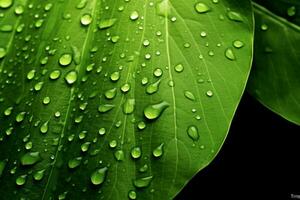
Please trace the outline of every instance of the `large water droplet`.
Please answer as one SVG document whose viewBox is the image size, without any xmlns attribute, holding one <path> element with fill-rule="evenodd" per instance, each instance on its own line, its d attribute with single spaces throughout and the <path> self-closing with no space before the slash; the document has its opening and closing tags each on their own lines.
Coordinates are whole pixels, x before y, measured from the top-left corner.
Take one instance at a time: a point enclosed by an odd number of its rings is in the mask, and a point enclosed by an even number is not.
<svg viewBox="0 0 300 200">
<path fill-rule="evenodd" d="M 153 178 L 153 176 L 147 176 L 149 177 L 145 177 L 137 179 L 133 181 L 134 186 L 138 188 L 144 188 L 149 186 Z"/>
<path fill-rule="evenodd" d="M 40 132 L 43 133 L 47 133 L 48 131 L 48 121 L 43 124 L 42 125 L 40 128 Z"/>
<path fill-rule="evenodd" d="M 106 175 L 108 168 L 106 167 L 102 168 L 101 168 L 94 171 L 91 175 L 90 179 L 92 183 L 92 184 L 97 185 L 98 185 L 102 184 L 105 180 Z"/>
<path fill-rule="evenodd" d="M 25 154 L 21 157 L 21 159 L 20 160 L 22 165 L 24 166 L 29 165 L 33 165 L 37 163 L 37 162 L 41 160 L 40 153 L 38 152 L 29 152 Z"/>
<path fill-rule="evenodd" d="M 156 104 L 152 104 L 148 106 L 144 109 L 144 115 L 147 119 L 152 120 L 157 119 L 169 105 L 166 101 L 162 101 L 162 102 Z"/>
<path fill-rule="evenodd" d="M 197 141 L 199 138 L 198 128 L 196 126 L 192 125 L 188 127 L 187 132 L 188 135 L 193 141 Z"/>
<path fill-rule="evenodd" d="M 8 8 L 12 6 L 13 2 L 13 0 L 0 0 L 0 8 Z"/>
</svg>

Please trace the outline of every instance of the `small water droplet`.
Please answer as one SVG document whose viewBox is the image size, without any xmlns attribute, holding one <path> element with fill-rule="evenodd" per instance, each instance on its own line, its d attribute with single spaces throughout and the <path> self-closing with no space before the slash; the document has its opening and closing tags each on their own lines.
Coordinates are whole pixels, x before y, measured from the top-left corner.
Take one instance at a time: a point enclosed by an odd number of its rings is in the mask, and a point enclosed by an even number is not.
<svg viewBox="0 0 300 200">
<path fill-rule="evenodd" d="M 130 16 L 130 19 L 134 21 L 138 19 L 139 17 L 139 15 L 137 11 L 133 11 Z"/>
<path fill-rule="evenodd" d="M 20 112 L 16 117 L 16 122 L 20 123 L 21 122 L 23 121 L 25 116 L 26 112 Z"/>
<path fill-rule="evenodd" d="M 104 19 L 99 22 L 98 27 L 100 30 L 109 28 L 113 26 L 117 20 L 118 19 L 113 18 L 111 19 Z"/>
<path fill-rule="evenodd" d="M 1 47 L 0 48 L 0 59 L 4 58 L 5 57 L 7 53 L 5 48 Z"/>
<path fill-rule="evenodd" d="M 48 132 L 48 121 L 43 124 L 42 125 L 40 128 L 40 132 L 44 134 Z"/>
<path fill-rule="evenodd" d="M 199 140 L 199 136 L 198 129 L 196 126 L 192 125 L 193 126 L 189 126 L 187 130 L 187 133 L 190 138 L 194 141 L 195 141 Z"/>
<path fill-rule="evenodd" d="M 201 2 L 195 4 L 195 9 L 198 13 L 203 14 L 201 13 L 205 13 L 209 11 L 210 11 L 210 10 L 209 6 L 204 3 L 199 3 Z"/>
<path fill-rule="evenodd" d="M 159 87 L 161 80 L 159 80 L 151 84 L 146 87 L 146 93 L 148 94 L 152 94 L 156 93 L 159 89 Z"/>
<path fill-rule="evenodd" d="M 233 21 L 240 22 L 244 21 L 243 20 L 242 16 L 238 13 L 233 11 L 228 11 L 227 14 L 228 18 Z"/>
<path fill-rule="evenodd" d="M 209 89 L 206 93 L 206 94 L 208 97 L 212 97 L 213 96 L 213 92 L 210 90 Z"/>
<path fill-rule="evenodd" d="M 130 99 L 126 99 L 123 105 L 123 110 L 124 114 L 130 114 L 134 112 L 135 106 L 135 99 L 134 99 L 128 98 Z"/>
<path fill-rule="evenodd" d="M 244 45 L 244 43 L 243 42 L 239 40 L 236 40 L 233 42 L 233 46 L 238 49 L 243 47 Z"/>
<path fill-rule="evenodd" d="M 33 173 L 33 177 L 35 181 L 39 181 L 43 179 L 44 175 L 45 169 L 41 170 L 40 170 Z"/>
<path fill-rule="evenodd" d="M 55 80 L 59 78 L 61 73 L 60 70 L 55 70 L 51 72 L 49 76 L 50 79 Z"/>
<path fill-rule="evenodd" d="M 77 168 L 81 163 L 82 159 L 82 157 L 77 157 L 75 158 L 74 158 L 68 161 L 68 167 L 71 169 Z"/>
<path fill-rule="evenodd" d="M 123 151 L 121 150 L 117 150 L 114 154 L 116 160 L 119 161 L 123 161 L 125 156 Z"/>
<path fill-rule="evenodd" d="M 137 179 L 133 181 L 134 186 L 138 188 L 144 188 L 149 186 L 153 178 L 153 176 L 147 176 L 149 177 L 145 177 Z"/>
<path fill-rule="evenodd" d="M 154 149 L 152 153 L 154 157 L 158 158 L 162 156 L 163 155 L 163 151 L 164 143 L 162 143 Z"/>
<path fill-rule="evenodd" d="M 105 113 L 111 110 L 115 107 L 115 105 L 109 104 L 103 104 L 98 107 L 98 111 L 101 113 Z"/>
<path fill-rule="evenodd" d="M 140 147 L 135 147 L 131 149 L 131 154 L 132 158 L 137 159 L 141 157 L 142 152 Z"/>
<path fill-rule="evenodd" d="M 235 55 L 232 48 L 227 48 L 225 51 L 225 55 L 227 59 L 232 60 L 232 61 L 236 59 Z"/>
<path fill-rule="evenodd" d="M 183 72 L 184 68 L 182 64 L 179 64 L 174 67 L 176 72 L 180 73 Z"/>
<path fill-rule="evenodd" d="M 184 94 L 185 97 L 190 100 L 195 101 L 196 99 L 193 93 L 189 91 L 185 91 Z"/>
<path fill-rule="evenodd" d="M 19 187 L 20 186 L 24 185 L 26 183 L 27 175 L 20 175 L 18 178 L 17 176 L 16 183 Z"/>
</svg>

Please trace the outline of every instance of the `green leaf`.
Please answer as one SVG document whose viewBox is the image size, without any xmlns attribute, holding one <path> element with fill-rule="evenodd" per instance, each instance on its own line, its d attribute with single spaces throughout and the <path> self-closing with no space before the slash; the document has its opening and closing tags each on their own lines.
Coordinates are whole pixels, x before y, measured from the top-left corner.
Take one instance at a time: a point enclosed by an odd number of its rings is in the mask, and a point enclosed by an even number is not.
<svg viewBox="0 0 300 200">
<path fill-rule="evenodd" d="M 26 6 L 19 23 L 24 25 L 23 31 L 16 33 L 5 57 L 1 60 L 0 97 L 0 134 L 0 171 L 1 177 L 0 191 L 3 199 L 120 199 L 172 199 L 196 173 L 209 164 L 216 155 L 225 139 L 234 113 L 242 95 L 250 69 L 252 53 L 253 31 L 251 4 L 247 1 L 234 0 L 212 1 L 182 1 L 112 0 L 108 1 L 100 0 L 50 0 L 46 1 L 32 0 Z M 15 7 L 3 9 L 4 16 Z M 19 16 L 6 16 L 14 20 Z M 19 3 L 15 0 L 14 7 Z"/>
<path fill-rule="evenodd" d="M 275 15 L 259 5 L 255 4 L 256 34 L 254 65 L 250 78 L 248 88 L 249 92 L 259 100 L 264 105 L 276 113 L 288 120 L 297 124 L 300 124 L 300 95 L 299 93 L 300 83 L 299 79 L 300 71 L 299 65 L 300 61 L 300 47 L 300 27 L 297 26 L 280 17 Z"/>
</svg>

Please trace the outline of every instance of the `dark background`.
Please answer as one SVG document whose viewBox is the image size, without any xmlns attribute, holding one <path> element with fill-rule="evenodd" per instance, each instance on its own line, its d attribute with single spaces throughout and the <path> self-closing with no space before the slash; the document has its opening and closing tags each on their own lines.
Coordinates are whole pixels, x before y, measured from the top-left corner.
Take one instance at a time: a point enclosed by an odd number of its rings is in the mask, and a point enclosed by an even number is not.
<svg viewBox="0 0 300 200">
<path fill-rule="evenodd" d="M 245 94 L 242 100 L 235 116 L 228 136 L 220 152 L 212 163 L 193 178 L 177 197 L 176 200 L 190 200 L 241 199 L 266 199 L 270 200 L 275 199 L 292 199 L 291 194 L 300 194 L 300 127 L 289 122 L 265 108 L 248 94 Z"/>
</svg>

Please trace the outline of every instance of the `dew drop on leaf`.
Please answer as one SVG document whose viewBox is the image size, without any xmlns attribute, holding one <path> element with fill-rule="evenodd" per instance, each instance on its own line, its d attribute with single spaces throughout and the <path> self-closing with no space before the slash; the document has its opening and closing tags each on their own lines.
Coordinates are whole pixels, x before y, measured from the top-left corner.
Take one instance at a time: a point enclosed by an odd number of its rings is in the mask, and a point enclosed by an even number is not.
<svg viewBox="0 0 300 200">
<path fill-rule="evenodd" d="M 162 156 L 163 155 L 163 151 L 164 143 L 162 143 L 154 149 L 152 153 L 154 157 L 158 158 Z"/>
<path fill-rule="evenodd" d="M 148 105 L 144 110 L 144 115 L 147 119 L 152 120 L 157 119 L 162 114 L 165 109 L 169 107 L 169 105 L 166 101 L 162 101 L 162 102 L 155 104 Z"/>
<path fill-rule="evenodd" d="M 194 141 L 195 141 L 199 140 L 199 136 L 198 129 L 196 126 L 192 125 L 188 127 L 187 132 L 188 136 Z"/>
<path fill-rule="evenodd" d="M 91 174 L 90 179 L 92 183 L 92 184 L 96 185 L 100 185 L 101 184 L 105 181 L 106 175 L 108 168 L 106 167 L 98 169 L 97 169 Z"/>
<path fill-rule="evenodd" d="M 195 9 L 198 13 L 203 14 L 201 13 L 205 13 L 209 11 L 210 11 L 210 10 L 209 6 L 204 3 L 199 3 L 201 2 L 195 4 Z"/>
<path fill-rule="evenodd" d="M 20 160 L 22 165 L 24 166 L 29 165 L 33 165 L 37 163 L 37 162 L 41 160 L 40 153 L 38 152 L 29 152 L 25 154 L 21 157 L 21 159 Z"/>
<path fill-rule="evenodd" d="M 140 178 L 133 181 L 134 186 L 137 188 L 144 188 L 149 186 L 153 178 L 153 176 L 148 176 L 146 177 Z"/>
</svg>

